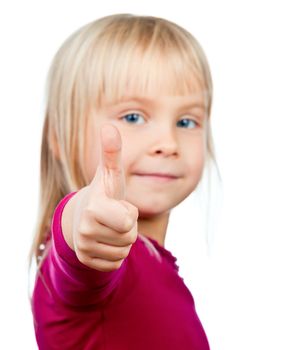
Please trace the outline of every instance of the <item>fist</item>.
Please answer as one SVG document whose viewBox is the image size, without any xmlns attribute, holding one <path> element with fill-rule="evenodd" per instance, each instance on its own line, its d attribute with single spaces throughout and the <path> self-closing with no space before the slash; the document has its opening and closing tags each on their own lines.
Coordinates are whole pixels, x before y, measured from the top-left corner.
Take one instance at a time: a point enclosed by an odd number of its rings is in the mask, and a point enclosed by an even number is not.
<svg viewBox="0 0 288 350">
<path fill-rule="evenodd" d="M 72 234 L 73 248 L 80 262 L 89 267 L 97 270 L 106 272 L 118 269 L 129 253 L 132 245 L 137 240 L 137 229 L 138 209 L 134 206 L 125 200 L 125 176 L 124 169 L 121 158 L 121 150 L 122 144 L 120 134 L 116 127 L 106 123 L 100 130 L 100 138 L 99 142 L 100 152 L 100 158 L 94 178 L 89 185 L 81 189 L 75 196 L 72 225 Z"/>
</svg>

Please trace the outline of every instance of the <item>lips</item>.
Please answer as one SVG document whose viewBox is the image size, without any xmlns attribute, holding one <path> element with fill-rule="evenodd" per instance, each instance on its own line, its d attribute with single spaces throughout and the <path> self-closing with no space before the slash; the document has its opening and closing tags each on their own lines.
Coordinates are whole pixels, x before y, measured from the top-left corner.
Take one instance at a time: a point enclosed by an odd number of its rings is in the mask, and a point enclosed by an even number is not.
<svg viewBox="0 0 288 350">
<path fill-rule="evenodd" d="M 178 176 L 170 173 L 166 173 L 155 172 L 151 173 L 136 173 L 134 174 L 138 176 L 149 177 L 153 177 L 167 179 L 176 179 L 180 177 Z"/>
</svg>

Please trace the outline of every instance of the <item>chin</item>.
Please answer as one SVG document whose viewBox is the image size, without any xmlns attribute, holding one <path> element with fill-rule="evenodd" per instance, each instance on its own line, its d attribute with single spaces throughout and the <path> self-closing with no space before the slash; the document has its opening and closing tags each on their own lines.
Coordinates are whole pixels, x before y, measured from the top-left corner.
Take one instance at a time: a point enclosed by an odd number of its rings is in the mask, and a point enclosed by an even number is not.
<svg viewBox="0 0 288 350">
<path fill-rule="evenodd" d="M 147 199 L 143 201 L 138 198 L 132 197 L 129 198 L 127 195 L 126 200 L 138 208 L 139 218 L 145 219 L 163 215 L 169 213 L 172 208 L 173 210 L 173 207 L 177 206 L 179 201 L 173 201 L 169 198 L 164 198 L 166 199 L 161 198 L 159 199 L 155 198 Z"/>
<path fill-rule="evenodd" d="M 171 208 L 162 208 L 162 211 L 158 206 L 158 210 L 154 210 L 146 208 L 138 208 L 139 215 L 138 218 L 141 219 L 148 219 L 156 216 L 160 216 L 169 213 Z"/>
</svg>

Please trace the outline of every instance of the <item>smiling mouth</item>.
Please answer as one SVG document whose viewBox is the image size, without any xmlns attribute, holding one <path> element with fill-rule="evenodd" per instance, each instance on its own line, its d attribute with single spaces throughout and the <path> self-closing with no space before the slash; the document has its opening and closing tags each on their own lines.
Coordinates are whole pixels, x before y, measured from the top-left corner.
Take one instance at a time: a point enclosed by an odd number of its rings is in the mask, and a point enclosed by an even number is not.
<svg viewBox="0 0 288 350">
<path fill-rule="evenodd" d="M 148 173 L 146 174 L 134 174 L 137 176 L 142 177 L 140 178 L 151 180 L 163 182 L 167 182 L 178 179 L 180 177 L 173 175 L 169 174 L 153 173 Z"/>
</svg>

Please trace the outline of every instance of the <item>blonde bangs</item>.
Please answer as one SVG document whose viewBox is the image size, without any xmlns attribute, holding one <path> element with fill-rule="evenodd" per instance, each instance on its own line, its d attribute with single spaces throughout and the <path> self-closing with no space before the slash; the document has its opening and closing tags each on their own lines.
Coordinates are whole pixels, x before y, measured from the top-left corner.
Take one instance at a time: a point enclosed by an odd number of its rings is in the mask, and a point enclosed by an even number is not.
<svg viewBox="0 0 288 350">
<path fill-rule="evenodd" d="M 185 95 L 200 91 L 204 93 L 211 90 L 211 82 L 207 80 L 206 68 L 202 64 L 203 53 L 194 38 L 176 25 L 161 19 L 147 17 L 144 21 L 138 18 L 128 18 L 129 22 L 127 19 L 121 23 L 115 22 L 109 24 L 97 39 L 90 55 L 91 61 L 89 65 L 88 90 L 91 108 L 98 107 L 105 103 L 114 103 L 121 100 L 126 94 L 141 95 L 158 95 L 160 90 L 162 94 L 173 95 Z"/>
</svg>

